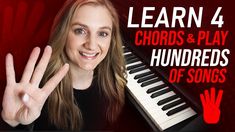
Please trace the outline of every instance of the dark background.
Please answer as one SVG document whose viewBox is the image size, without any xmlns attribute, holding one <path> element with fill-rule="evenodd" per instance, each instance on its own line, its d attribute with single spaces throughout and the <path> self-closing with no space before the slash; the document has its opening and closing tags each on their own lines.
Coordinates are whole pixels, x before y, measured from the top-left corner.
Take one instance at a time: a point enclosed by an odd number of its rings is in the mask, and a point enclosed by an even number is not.
<svg viewBox="0 0 235 132">
<path fill-rule="evenodd" d="M 131 29 L 127 28 L 128 11 L 130 6 L 134 6 L 134 20 L 137 21 L 141 19 L 142 6 L 155 6 L 156 10 L 154 14 L 157 15 L 162 7 L 166 7 L 168 15 L 169 23 L 171 23 L 171 16 L 173 7 L 179 6 L 188 9 L 191 5 L 197 9 L 201 6 L 204 7 L 203 14 L 202 27 L 198 29 L 194 26 L 191 28 L 181 28 L 177 27 L 173 29 L 169 28 L 168 30 L 183 30 L 186 32 L 196 33 L 200 30 L 208 30 L 212 31 L 219 30 L 229 30 L 229 32 L 225 46 L 215 46 L 207 47 L 203 46 L 199 47 L 195 46 L 186 46 L 183 48 L 217 48 L 222 49 L 226 48 L 230 49 L 229 64 L 226 68 L 229 70 L 226 76 L 227 79 L 225 83 L 221 84 L 212 84 L 206 83 L 200 84 L 188 84 L 183 81 L 178 84 L 184 91 L 200 105 L 199 94 L 213 86 L 217 89 L 223 89 L 224 91 L 223 98 L 221 104 L 221 121 L 216 125 L 211 125 L 209 129 L 220 131 L 231 131 L 235 130 L 235 122 L 233 118 L 235 117 L 235 102 L 233 98 L 235 95 L 234 83 L 235 67 L 235 61 L 233 55 L 235 51 L 234 42 L 234 37 L 235 29 L 233 25 L 235 21 L 233 4 L 227 0 L 196 0 L 192 1 L 184 0 L 146 0 L 112 0 L 113 3 L 119 12 L 121 29 L 123 33 L 123 36 L 130 46 L 135 48 L 137 53 L 148 62 L 150 59 L 152 48 L 160 48 L 158 47 L 135 47 L 134 44 L 134 38 L 136 29 Z M 1 103 L 6 83 L 5 74 L 5 57 L 8 52 L 13 53 L 17 80 L 21 79 L 20 78 L 29 55 L 34 46 L 38 46 L 44 48 L 47 42 L 54 16 L 62 5 L 64 0 L 9 0 L 0 0 L 0 101 Z M 210 25 L 210 21 L 218 6 L 223 6 L 222 12 L 224 23 L 222 29 L 219 29 L 215 26 Z M 173 67 L 157 67 L 156 69 L 161 70 L 166 77 L 169 75 L 169 70 Z M 158 30 L 167 30 L 163 27 L 159 27 Z M 168 47 L 159 47 L 162 48 L 170 48 Z M 155 16 L 153 20 L 157 20 Z M 156 29 L 148 29 L 152 31 Z"/>
</svg>

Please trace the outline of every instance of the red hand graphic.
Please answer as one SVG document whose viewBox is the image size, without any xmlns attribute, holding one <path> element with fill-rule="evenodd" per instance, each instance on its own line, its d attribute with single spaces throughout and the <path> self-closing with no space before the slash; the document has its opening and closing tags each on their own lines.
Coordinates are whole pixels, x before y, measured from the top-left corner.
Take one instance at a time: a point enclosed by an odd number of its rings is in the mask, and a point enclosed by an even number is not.
<svg viewBox="0 0 235 132">
<path fill-rule="evenodd" d="M 203 117 L 205 122 L 209 124 L 215 124 L 219 122 L 220 116 L 220 109 L 219 109 L 223 93 L 223 90 L 219 90 L 217 98 L 215 98 L 215 89 L 213 86 L 210 91 L 210 93 L 210 95 L 208 90 L 206 90 L 204 92 L 204 94 L 200 94 L 200 98 L 202 103 L 203 109 Z"/>
</svg>

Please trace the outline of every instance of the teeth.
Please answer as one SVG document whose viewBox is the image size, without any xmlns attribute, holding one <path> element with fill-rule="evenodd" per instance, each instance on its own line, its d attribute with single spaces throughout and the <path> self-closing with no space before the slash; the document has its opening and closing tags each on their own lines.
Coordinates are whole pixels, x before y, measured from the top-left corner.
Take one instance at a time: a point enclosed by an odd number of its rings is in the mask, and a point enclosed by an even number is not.
<svg viewBox="0 0 235 132">
<path fill-rule="evenodd" d="M 96 53 L 91 54 L 83 53 L 82 54 L 83 56 L 92 57 L 96 56 Z"/>
</svg>

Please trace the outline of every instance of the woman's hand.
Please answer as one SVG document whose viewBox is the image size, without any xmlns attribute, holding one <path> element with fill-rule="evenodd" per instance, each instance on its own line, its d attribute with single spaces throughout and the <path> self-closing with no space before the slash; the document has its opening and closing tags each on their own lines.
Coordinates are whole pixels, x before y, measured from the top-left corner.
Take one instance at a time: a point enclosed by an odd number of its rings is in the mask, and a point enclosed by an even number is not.
<svg viewBox="0 0 235 132">
<path fill-rule="evenodd" d="M 38 88 L 48 63 L 51 56 L 52 50 L 50 46 L 47 46 L 44 51 L 42 57 L 36 67 L 35 66 L 40 53 L 40 48 L 36 47 L 33 50 L 27 63 L 22 76 L 21 80 L 17 83 L 15 79 L 15 74 L 13 61 L 13 57 L 10 53 L 6 57 L 6 72 L 7 84 L 6 86 L 2 104 L 3 108 L 2 112 L 2 116 L 3 120 L 13 127 L 19 124 L 27 125 L 31 123 L 37 119 L 40 115 L 43 106 L 46 100 L 50 94 L 66 74 L 68 71 L 70 65 L 66 64 L 49 80 L 47 82 L 42 88 Z"/>
</svg>

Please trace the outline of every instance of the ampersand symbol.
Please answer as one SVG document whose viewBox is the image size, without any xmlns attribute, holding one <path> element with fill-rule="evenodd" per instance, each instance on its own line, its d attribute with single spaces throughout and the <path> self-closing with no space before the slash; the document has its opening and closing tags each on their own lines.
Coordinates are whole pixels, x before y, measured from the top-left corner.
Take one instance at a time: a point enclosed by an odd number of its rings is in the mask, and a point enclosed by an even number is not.
<svg viewBox="0 0 235 132">
<path fill-rule="evenodd" d="M 190 43 L 195 43 L 195 39 L 193 38 L 193 34 L 188 34 L 187 42 Z"/>
</svg>

